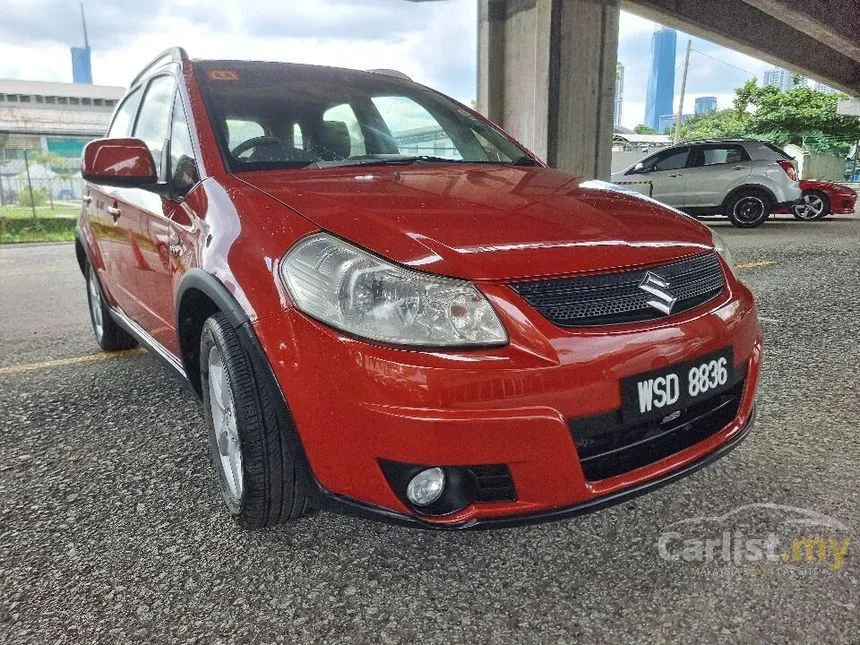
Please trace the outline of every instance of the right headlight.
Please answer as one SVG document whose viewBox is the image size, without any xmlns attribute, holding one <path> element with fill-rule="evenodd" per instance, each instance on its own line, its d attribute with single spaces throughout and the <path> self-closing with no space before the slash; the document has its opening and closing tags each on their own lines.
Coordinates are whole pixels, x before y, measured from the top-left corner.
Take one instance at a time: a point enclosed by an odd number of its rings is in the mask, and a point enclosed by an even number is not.
<svg viewBox="0 0 860 645">
<path fill-rule="evenodd" d="M 712 242 L 715 249 L 722 257 L 726 264 L 732 269 L 734 269 L 734 263 L 730 252 L 723 238 L 715 231 L 711 228 Z"/>
<path fill-rule="evenodd" d="M 299 241 L 284 257 L 280 267 L 280 274 L 297 307 L 310 316 L 348 333 L 371 340 L 398 345 L 434 347 L 502 345 L 508 341 L 504 327 L 486 298 L 468 281 L 421 273 L 390 263 L 327 233 L 319 233 Z"/>
</svg>

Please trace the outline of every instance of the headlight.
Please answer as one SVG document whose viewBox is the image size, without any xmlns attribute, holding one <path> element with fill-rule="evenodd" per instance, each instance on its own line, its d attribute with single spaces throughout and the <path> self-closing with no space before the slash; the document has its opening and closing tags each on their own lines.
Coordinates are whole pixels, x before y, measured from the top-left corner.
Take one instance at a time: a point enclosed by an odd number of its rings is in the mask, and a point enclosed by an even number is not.
<svg viewBox="0 0 860 645">
<path fill-rule="evenodd" d="M 508 341 L 504 327 L 485 297 L 470 282 L 422 273 L 392 264 L 328 234 L 322 233 L 302 239 L 286 254 L 280 268 L 281 276 L 297 307 L 306 314 L 339 329 L 361 337 L 390 344 L 423 346 L 500 345 Z"/>
<path fill-rule="evenodd" d="M 733 270 L 734 266 L 731 254 L 725 242 L 719 234 L 712 229 L 711 231 L 712 235 L 712 242 L 715 249 L 722 257 L 726 264 Z"/>
</svg>

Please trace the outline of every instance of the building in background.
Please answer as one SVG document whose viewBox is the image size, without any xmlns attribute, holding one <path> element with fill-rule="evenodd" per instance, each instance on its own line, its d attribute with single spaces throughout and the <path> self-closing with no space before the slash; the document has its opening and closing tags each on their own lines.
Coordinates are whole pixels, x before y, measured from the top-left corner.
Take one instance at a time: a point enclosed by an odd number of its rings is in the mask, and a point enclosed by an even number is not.
<svg viewBox="0 0 860 645">
<path fill-rule="evenodd" d="M 764 87 L 773 86 L 778 87 L 784 91 L 789 89 L 794 86 L 795 74 L 787 70 L 775 67 L 763 73 L 763 80 L 762 84 Z M 799 76 L 799 85 L 804 86 L 808 85 L 808 79 Z"/>
<path fill-rule="evenodd" d="M 694 115 L 701 115 L 706 114 L 717 109 L 717 98 L 713 96 L 703 96 L 695 99 L 694 104 Z"/>
<path fill-rule="evenodd" d="M 657 130 L 658 134 L 667 134 L 667 129 L 669 134 L 672 134 L 676 121 L 676 114 L 664 114 L 659 117 Z M 684 124 L 694 115 L 689 114 L 683 114 L 681 118 L 681 123 Z"/>
<path fill-rule="evenodd" d="M 620 61 L 617 62 L 616 71 L 615 96 L 614 101 L 614 114 L 613 123 L 615 127 L 621 125 L 623 104 L 624 78 L 624 66 Z"/>
<path fill-rule="evenodd" d="M 823 93 L 830 94 L 839 92 L 839 90 L 826 85 L 820 82 L 816 82 L 815 87 L 816 90 Z"/>
<path fill-rule="evenodd" d="M 83 3 L 81 3 L 80 7 L 84 41 L 84 47 L 71 47 L 71 52 L 73 79 L 73 83 L 82 84 L 92 84 L 91 57 L 91 52 L 88 39 Z"/>
<path fill-rule="evenodd" d="M 25 180 L 25 155 L 27 155 L 35 187 L 44 189 L 54 199 L 71 199 L 80 197 L 80 182 L 79 169 L 82 150 L 88 141 L 105 135 L 115 105 L 125 92 L 124 88 L 86 84 L 55 83 L 13 80 L 0 80 L 0 174 L 3 184 L 0 201 L 13 200 L 18 189 Z M 34 159 L 49 160 L 40 162 L 33 165 Z"/>
<path fill-rule="evenodd" d="M 662 27 L 655 31 L 652 36 L 651 51 L 651 67 L 647 87 L 645 121 L 645 125 L 659 131 L 660 119 L 661 115 L 670 114 L 673 110 L 676 49 L 677 34 L 674 29 Z"/>
</svg>

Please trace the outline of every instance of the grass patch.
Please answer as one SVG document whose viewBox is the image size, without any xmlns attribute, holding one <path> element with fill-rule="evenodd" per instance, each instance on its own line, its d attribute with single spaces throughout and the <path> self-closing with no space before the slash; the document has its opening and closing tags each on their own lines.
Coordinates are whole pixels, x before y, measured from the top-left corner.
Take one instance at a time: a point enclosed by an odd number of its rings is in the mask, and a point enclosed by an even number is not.
<svg viewBox="0 0 860 645">
<path fill-rule="evenodd" d="M 77 218 L 81 211 L 80 204 L 72 204 L 56 203 L 53 209 L 47 205 L 37 206 L 35 209 L 37 219 L 70 218 Z M 11 205 L 0 207 L 0 220 L 5 219 L 33 219 L 33 211 L 29 206 Z"/>
<path fill-rule="evenodd" d="M 52 218 L 48 217 L 28 218 L 10 218 L 0 215 L 0 244 L 28 242 L 49 242 L 72 241 L 77 221 L 74 217 L 58 217 Z"/>
</svg>

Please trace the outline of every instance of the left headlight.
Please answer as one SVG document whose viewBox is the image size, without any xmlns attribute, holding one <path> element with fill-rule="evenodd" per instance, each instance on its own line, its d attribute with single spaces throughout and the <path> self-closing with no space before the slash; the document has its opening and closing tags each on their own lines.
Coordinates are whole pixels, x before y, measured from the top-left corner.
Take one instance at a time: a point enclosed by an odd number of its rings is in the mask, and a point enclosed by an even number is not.
<svg viewBox="0 0 860 645">
<path fill-rule="evenodd" d="M 280 267 L 280 274 L 297 307 L 309 316 L 356 336 L 391 344 L 432 347 L 502 345 L 508 341 L 504 327 L 488 301 L 470 282 L 413 271 L 385 261 L 340 239 L 321 232 L 301 240 L 286 253 Z"/>
<path fill-rule="evenodd" d="M 712 242 L 715 249 L 722 257 L 726 264 L 732 269 L 734 269 L 733 259 L 729 250 L 723 238 L 715 231 L 711 228 Z"/>
</svg>

